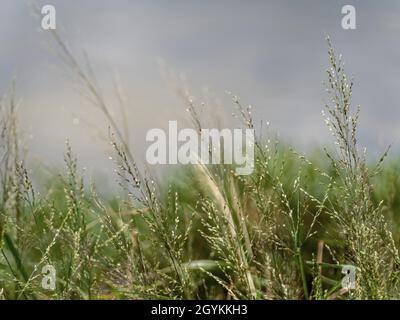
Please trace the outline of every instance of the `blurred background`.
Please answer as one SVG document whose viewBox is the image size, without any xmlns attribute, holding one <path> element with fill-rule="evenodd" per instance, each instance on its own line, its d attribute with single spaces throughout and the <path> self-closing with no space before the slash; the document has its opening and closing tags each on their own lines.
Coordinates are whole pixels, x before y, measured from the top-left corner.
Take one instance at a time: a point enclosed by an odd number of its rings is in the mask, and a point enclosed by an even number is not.
<svg viewBox="0 0 400 320">
<path fill-rule="evenodd" d="M 208 104 L 207 112 L 214 117 L 220 116 L 226 111 L 215 106 L 224 105 L 228 116 L 231 103 L 226 90 L 238 95 L 243 103 L 252 105 L 255 122 L 268 122 L 281 139 L 305 152 L 332 141 L 321 114 L 325 104 L 324 79 L 328 60 L 325 36 L 329 34 L 338 53 L 343 54 L 349 74 L 355 75 L 354 104 L 361 105 L 360 142 L 368 148 L 371 157 L 377 157 L 389 144 L 393 145 L 393 155 L 400 150 L 400 92 L 399 88 L 400 28 L 400 4 L 398 0 L 375 1 L 371 0 L 333 1 L 300 0 L 294 1 L 241 1 L 233 0 L 183 1 L 82 0 L 78 1 L 55 0 L 35 2 L 40 6 L 53 4 L 57 11 L 57 29 L 76 56 L 83 61 L 86 53 L 91 63 L 106 100 L 112 105 L 116 102 L 114 83 L 115 76 L 124 89 L 132 150 L 139 159 L 144 159 L 146 145 L 145 136 L 148 128 L 167 127 L 168 121 L 184 118 L 185 102 L 176 95 L 176 85 L 166 73 L 166 69 L 174 70 L 177 78 L 188 86 L 196 102 Z M 0 86 L 4 94 L 16 77 L 17 95 L 21 102 L 20 110 L 22 126 L 30 158 L 38 159 L 47 166 L 56 167 L 62 164 L 65 138 L 69 138 L 82 166 L 105 182 L 115 181 L 112 172 L 113 166 L 103 144 L 95 138 L 97 132 L 85 122 L 95 124 L 98 129 L 107 131 L 107 125 L 102 116 L 77 89 L 74 82 L 50 47 L 51 40 L 47 31 L 41 30 L 40 21 L 34 17 L 28 1 L 3 0 L 0 9 Z M 355 5 L 357 16 L 357 30 L 344 30 L 341 26 L 341 8 L 347 4 Z"/>
</svg>

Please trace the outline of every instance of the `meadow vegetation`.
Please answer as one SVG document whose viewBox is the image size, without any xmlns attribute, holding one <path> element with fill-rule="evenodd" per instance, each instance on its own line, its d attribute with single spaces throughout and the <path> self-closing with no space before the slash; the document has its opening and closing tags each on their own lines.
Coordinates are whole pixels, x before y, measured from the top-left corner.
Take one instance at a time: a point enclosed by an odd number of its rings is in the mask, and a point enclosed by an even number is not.
<svg viewBox="0 0 400 320">
<path fill-rule="evenodd" d="M 98 195 L 95 183 L 88 183 L 70 144 L 66 143 L 64 168 L 46 184 L 46 192 L 37 193 L 27 168 L 25 148 L 20 138 L 15 95 L 12 89 L 0 102 L 0 298 L 7 299 L 399 299 L 400 259 L 398 251 L 400 234 L 400 182 L 398 161 L 385 161 L 386 151 L 376 165 L 368 164 L 366 154 L 357 143 L 357 126 L 359 110 L 353 108 L 351 102 L 353 82 L 345 73 L 341 57 L 336 55 L 328 38 L 327 101 L 325 119 L 334 141 L 333 145 L 310 156 L 301 154 L 277 140 L 275 135 L 259 135 L 255 143 L 255 171 L 249 176 L 235 176 L 234 165 L 190 165 L 177 167 L 168 180 L 158 181 L 147 167 L 137 163 L 124 125 L 115 120 L 97 85 L 90 67 L 82 66 L 57 34 L 53 32 L 58 53 L 79 84 L 83 92 L 110 123 L 108 140 L 113 151 L 117 178 L 120 182 L 120 192 L 107 198 Z M 244 128 L 254 128 L 251 110 L 232 95 L 232 105 Z M 42 288 L 42 267 L 49 264 L 55 267 L 57 278 L 55 291 Z M 345 264 L 356 267 L 356 289 L 341 288 L 342 268 Z M 190 99 L 186 99 L 186 108 L 196 130 L 207 127 L 199 113 L 198 106 Z"/>
</svg>

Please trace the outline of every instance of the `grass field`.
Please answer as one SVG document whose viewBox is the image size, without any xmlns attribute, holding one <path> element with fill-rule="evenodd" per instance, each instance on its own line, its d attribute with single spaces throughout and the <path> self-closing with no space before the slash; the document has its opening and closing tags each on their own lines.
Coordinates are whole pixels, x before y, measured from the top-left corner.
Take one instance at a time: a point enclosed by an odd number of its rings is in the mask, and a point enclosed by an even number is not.
<svg viewBox="0 0 400 320">
<path fill-rule="evenodd" d="M 376 164 L 367 163 L 366 155 L 357 142 L 358 111 L 351 106 L 352 80 L 347 77 L 341 59 L 337 57 L 329 41 L 329 65 L 326 84 L 328 104 L 325 108 L 326 123 L 333 136 L 333 144 L 308 156 L 300 154 L 275 139 L 274 135 L 257 139 L 255 147 L 255 170 L 251 176 L 235 176 L 232 165 L 198 165 L 177 167 L 168 180 L 156 181 L 149 170 L 140 169 L 124 136 L 123 131 L 112 117 L 95 83 L 57 35 L 53 34 L 61 56 L 97 109 L 104 114 L 110 125 L 109 143 L 113 146 L 116 175 L 120 181 L 120 192 L 107 198 L 99 196 L 95 184 L 84 183 L 84 173 L 71 146 L 67 142 L 65 152 L 65 168 L 40 187 L 47 192 L 37 193 L 28 172 L 23 150 L 27 146 L 20 143 L 17 110 L 12 91 L 3 99 L 1 107 L 0 174 L 0 298 L 7 299 L 399 299 L 400 259 L 398 252 L 400 236 L 400 194 L 399 161 L 385 160 L 386 152 Z M 233 97 L 232 105 L 245 128 L 254 128 L 250 111 Z M 356 286 L 352 289 L 341 286 L 342 270 L 346 264 L 356 269 Z M 43 267 L 47 265 L 54 266 L 56 283 L 54 291 L 43 286 Z M 187 106 L 195 127 L 203 127 L 194 105 L 188 101 Z"/>
</svg>

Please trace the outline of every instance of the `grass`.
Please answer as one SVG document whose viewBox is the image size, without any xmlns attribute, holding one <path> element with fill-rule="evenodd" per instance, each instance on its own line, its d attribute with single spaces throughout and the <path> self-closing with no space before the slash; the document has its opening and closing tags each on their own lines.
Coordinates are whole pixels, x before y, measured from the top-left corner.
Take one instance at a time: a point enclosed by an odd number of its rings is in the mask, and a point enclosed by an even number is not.
<svg viewBox="0 0 400 320">
<path fill-rule="evenodd" d="M 398 162 L 384 163 L 387 151 L 375 166 L 367 165 L 365 152 L 360 152 L 357 140 L 357 126 L 359 110 L 353 110 L 351 103 L 353 83 L 346 75 L 341 58 L 337 57 L 329 40 L 327 83 L 328 104 L 325 109 L 326 123 L 334 138 L 334 145 L 309 156 L 302 155 L 276 140 L 272 134 L 256 140 L 254 174 L 247 176 L 235 176 L 233 165 L 199 165 L 178 167 L 168 181 L 159 182 L 151 175 L 151 171 L 137 164 L 129 143 L 129 126 L 125 122 L 120 127 L 105 101 L 90 66 L 81 66 L 57 33 L 53 32 L 59 55 L 76 78 L 83 92 L 109 122 L 109 138 L 121 190 L 109 200 L 99 196 L 93 183 L 86 184 L 71 146 L 66 142 L 65 170 L 51 179 L 46 193 L 37 194 L 26 169 L 26 161 L 19 137 L 17 111 L 13 89 L 1 100 L 0 176 L 1 180 L 0 203 L 0 298 L 15 299 L 399 299 L 400 182 Z M 232 104 L 244 128 L 253 128 L 252 112 L 236 97 L 232 97 Z M 50 263 L 56 270 L 56 290 L 47 290 L 42 287 L 42 268 Z M 341 287 L 343 265 L 356 267 L 356 288 L 351 290 Z M 184 95 L 193 126 L 199 130 L 207 125 L 193 101 Z M 125 112 L 121 103 L 121 114 Z"/>
</svg>

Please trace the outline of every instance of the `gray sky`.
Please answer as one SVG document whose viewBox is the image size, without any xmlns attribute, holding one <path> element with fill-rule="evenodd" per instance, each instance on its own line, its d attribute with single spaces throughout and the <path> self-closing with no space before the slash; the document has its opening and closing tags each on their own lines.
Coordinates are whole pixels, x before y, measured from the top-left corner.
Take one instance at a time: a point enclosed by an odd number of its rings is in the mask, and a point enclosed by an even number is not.
<svg viewBox="0 0 400 320">
<path fill-rule="evenodd" d="M 394 150 L 400 150 L 400 92 L 399 87 L 400 65 L 400 4 L 399 0 L 385 1 L 318 1 L 314 0 L 258 1 L 215 0 L 203 1 L 55 0 L 37 3 L 56 6 L 58 28 L 78 57 L 86 50 L 107 98 L 112 103 L 114 99 L 111 87 L 114 71 L 118 72 L 128 100 L 132 145 L 138 157 L 144 157 L 144 142 L 146 130 L 155 127 L 165 127 L 168 120 L 182 119 L 184 105 L 173 93 L 173 87 L 163 76 L 157 61 L 161 58 L 178 74 L 183 73 L 198 102 L 207 101 L 208 96 L 218 97 L 225 106 L 230 104 L 224 92 L 228 90 L 240 96 L 243 103 L 252 105 L 255 119 L 270 122 L 272 128 L 284 139 L 305 149 L 332 141 L 320 115 L 324 104 L 324 90 L 322 85 L 328 61 L 325 35 L 330 34 L 337 52 L 343 53 L 348 73 L 355 76 L 354 102 L 361 105 L 360 141 L 375 155 L 391 143 Z M 61 162 L 65 138 L 69 138 L 83 165 L 97 172 L 110 172 L 104 145 L 92 139 L 89 129 L 81 122 L 78 126 L 73 124 L 74 117 L 90 120 L 103 129 L 107 127 L 100 116 L 74 88 L 74 83 L 66 75 L 62 66 L 47 47 L 48 33 L 39 30 L 40 22 L 31 16 L 26 0 L 3 0 L 0 12 L 0 83 L 3 93 L 7 90 L 13 77 L 17 78 L 18 96 L 22 99 L 21 116 L 32 157 L 39 158 L 47 164 L 56 165 Z M 341 7 L 346 4 L 353 4 L 357 11 L 357 30 L 342 30 L 341 25 Z M 213 116 L 222 112 L 211 106 L 207 111 Z"/>
</svg>

